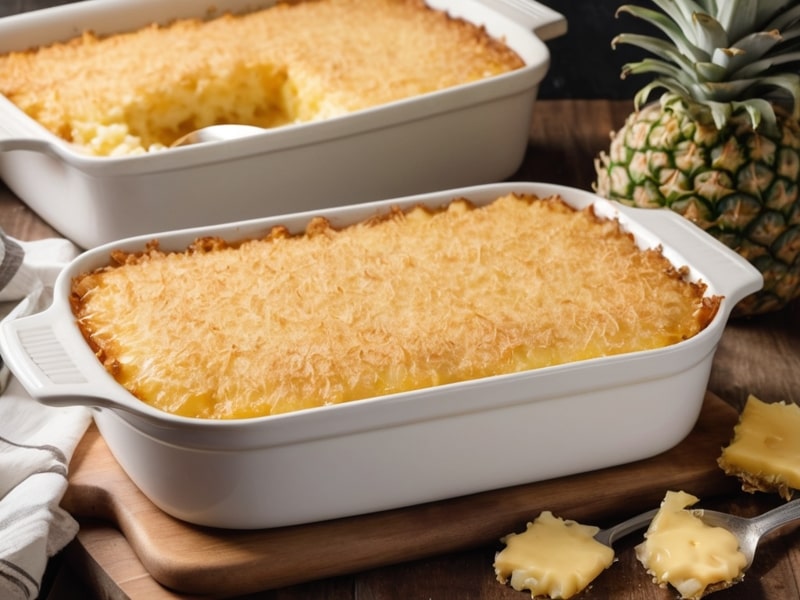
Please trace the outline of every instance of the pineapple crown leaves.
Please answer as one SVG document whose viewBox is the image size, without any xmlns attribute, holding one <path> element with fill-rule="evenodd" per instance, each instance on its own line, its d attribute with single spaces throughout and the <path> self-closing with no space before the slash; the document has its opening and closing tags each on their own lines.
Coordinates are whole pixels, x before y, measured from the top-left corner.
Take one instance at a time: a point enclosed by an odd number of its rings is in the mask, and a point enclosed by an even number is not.
<svg viewBox="0 0 800 600">
<path fill-rule="evenodd" d="M 777 132 L 776 117 L 772 105 L 767 99 L 777 93 L 779 99 L 791 101 L 794 119 L 800 119 L 800 75 L 792 69 L 800 60 L 800 0 L 651 0 L 661 11 L 634 5 L 622 5 L 616 14 L 626 13 L 652 24 L 664 34 L 667 39 L 644 35 L 623 33 L 613 38 L 612 48 L 622 43 L 636 46 L 655 55 L 639 62 L 623 65 L 622 76 L 647 73 L 657 76 L 637 93 L 634 101 L 638 110 L 656 88 L 663 88 L 670 94 L 682 97 L 695 115 L 722 128 L 732 113 L 739 110 L 747 111 L 754 128 L 761 126 L 765 133 Z"/>
</svg>

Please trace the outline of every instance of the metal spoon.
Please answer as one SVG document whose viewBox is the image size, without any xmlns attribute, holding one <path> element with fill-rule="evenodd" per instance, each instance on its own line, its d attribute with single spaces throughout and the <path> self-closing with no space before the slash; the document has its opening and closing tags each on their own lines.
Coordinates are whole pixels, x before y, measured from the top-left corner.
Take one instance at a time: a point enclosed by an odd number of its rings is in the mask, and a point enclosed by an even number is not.
<svg viewBox="0 0 800 600">
<path fill-rule="evenodd" d="M 784 504 L 761 515 L 751 518 L 745 518 L 721 512 L 702 509 L 693 509 L 692 513 L 708 525 L 724 528 L 731 532 L 739 541 L 739 550 L 744 554 L 746 561 L 743 572 L 751 566 L 760 539 L 778 528 L 791 522 L 800 519 L 800 498 Z"/>
<path fill-rule="evenodd" d="M 181 137 L 171 144 L 170 148 L 185 146 L 209 142 L 225 141 L 253 135 L 265 131 L 260 127 L 247 125 L 233 124 L 223 124 L 219 125 L 213 125 L 195 130 Z"/>
<path fill-rule="evenodd" d="M 702 509 L 692 509 L 691 512 L 709 526 L 720 527 L 730 531 L 738 540 L 740 552 L 745 556 L 746 562 L 738 578 L 732 582 L 726 582 L 708 587 L 703 596 L 729 587 L 741 581 L 745 573 L 752 565 L 757 547 L 762 538 L 782 526 L 800 519 L 800 499 L 796 499 L 753 518 L 746 518 L 717 511 Z M 659 510 L 655 509 L 636 516 L 599 532 L 594 536 L 596 540 L 610 547 L 618 539 L 644 527 L 648 526 Z"/>
<path fill-rule="evenodd" d="M 659 509 L 653 509 L 633 517 L 606 529 L 599 531 L 594 537 L 596 540 L 605 545 L 611 547 L 615 541 L 637 530 L 647 527 L 651 522 L 657 513 Z"/>
</svg>

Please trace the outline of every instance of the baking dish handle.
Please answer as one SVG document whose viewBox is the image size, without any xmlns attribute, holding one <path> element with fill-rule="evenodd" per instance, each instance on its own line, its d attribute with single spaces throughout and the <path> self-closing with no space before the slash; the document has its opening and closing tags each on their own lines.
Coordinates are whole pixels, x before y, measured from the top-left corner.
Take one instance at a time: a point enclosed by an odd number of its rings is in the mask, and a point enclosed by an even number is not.
<svg viewBox="0 0 800 600">
<path fill-rule="evenodd" d="M 690 265 L 707 281 L 714 279 L 715 288 L 712 293 L 725 296 L 728 301 L 727 306 L 731 308 L 747 295 L 759 291 L 763 286 L 763 277 L 756 267 L 738 253 L 731 249 L 686 218 L 669 209 L 636 208 L 615 203 L 612 204 L 623 214 L 629 214 L 633 220 L 656 234 L 665 247 L 679 247 Z"/>
<path fill-rule="evenodd" d="M 13 110 L 9 105 L 8 100 L 0 95 L 0 152 L 16 150 L 23 150 L 49 153 L 53 152 L 52 144 L 39 128 L 38 124 L 29 126 L 24 119 L 13 118 L 6 112 Z"/>
<path fill-rule="evenodd" d="M 0 124 L 0 152 L 16 150 L 24 150 L 46 153 L 51 150 L 51 145 L 46 140 L 31 138 L 14 137 L 6 134 Z"/>
<path fill-rule="evenodd" d="M 480 0 L 482 4 L 503 15 L 534 32 L 538 38 L 544 41 L 550 40 L 565 34 L 567 30 L 567 21 L 563 15 L 534 0 Z"/>
<path fill-rule="evenodd" d="M 80 361 L 71 355 L 64 340 L 67 327 L 71 325 L 71 320 L 60 319 L 53 308 L 27 316 L 17 318 L 17 313 L 24 310 L 25 299 L 0 325 L 0 350 L 4 363 L 30 395 L 43 404 L 54 406 L 71 406 L 80 405 L 98 407 L 125 404 L 127 400 L 121 397 L 119 386 L 113 384 L 112 380 L 99 363 L 95 365 L 103 372 L 88 377 L 80 368 Z"/>
</svg>

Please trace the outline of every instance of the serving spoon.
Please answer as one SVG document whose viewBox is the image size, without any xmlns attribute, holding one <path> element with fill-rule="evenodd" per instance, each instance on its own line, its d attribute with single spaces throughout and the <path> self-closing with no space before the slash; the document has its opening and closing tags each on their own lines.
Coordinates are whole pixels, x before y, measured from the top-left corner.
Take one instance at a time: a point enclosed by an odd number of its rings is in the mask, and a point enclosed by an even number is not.
<svg viewBox="0 0 800 600">
<path fill-rule="evenodd" d="M 211 142 L 226 141 L 249 136 L 265 131 L 261 127 L 237 124 L 220 124 L 205 127 L 192 131 L 187 134 L 180 137 L 169 146 L 173 148 Z"/>
</svg>

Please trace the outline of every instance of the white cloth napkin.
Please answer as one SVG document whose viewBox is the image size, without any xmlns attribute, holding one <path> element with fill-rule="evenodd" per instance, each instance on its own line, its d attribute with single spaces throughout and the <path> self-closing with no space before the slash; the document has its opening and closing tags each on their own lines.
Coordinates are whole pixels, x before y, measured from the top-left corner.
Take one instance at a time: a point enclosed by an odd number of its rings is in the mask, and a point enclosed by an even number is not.
<svg viewBox="0 0 800 600">
<path fill-rule="evenodd" d="M 79 528 L 76 520 L 59 506 L 67 485 L 68 462 L 91 420 L 90 410 L 84 407 L 56 408 L 45 406 L 32 399 L 18 383 L 5 372 L 5 377 L 0 382 L 4 387 L 0 400 L 0 599 L 5 600 L 30 600 L 38 597 L 48 560 L 74 538 Z M 51 299 L 51 286 L 61 268 L 79 252 L 69 240 L 50 239 L 33 242 L 16 241 L 0 232 L 0 317 L 12 318 L 43 309 Z"/>
</svg>

